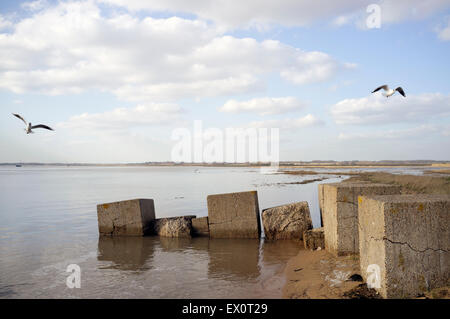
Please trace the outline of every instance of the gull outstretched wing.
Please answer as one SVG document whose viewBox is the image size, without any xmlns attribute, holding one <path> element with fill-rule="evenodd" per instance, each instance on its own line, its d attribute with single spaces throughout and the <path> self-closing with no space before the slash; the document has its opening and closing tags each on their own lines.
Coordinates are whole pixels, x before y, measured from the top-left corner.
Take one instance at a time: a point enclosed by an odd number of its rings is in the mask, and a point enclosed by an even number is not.
<svg viewBox="0 0 450 319">
<path fill-rule="evenodd" d="M 31 129 L 42 128 L 53 131 L 55 131 L 50 127 L 46 125 L 40 124 L 39 125 L 35 125 L 31 127 Z"/>
<path fill-rule="evenodd" d="M 27 125 L 28 125 L 27 121 L 21 116 L 18 114 L 14 114 L 13 112 L 13 115 L 21 120 Z"/>
<path fill-rule="evenodd" d="M 402 96 L 406 97 L 404 90 L 403 91 L 402 87 L 397 87 L 395 90 L 399 92 Z"/>
<path fill-rule="evenodd" d="M 389 89 L 388 85 L 383 85 L 377 88 L 373 91 L 371 92 L 374 93 L 378 91 L 381 89 L 386 90 L 384 91 L 388 91 Z"/>
</svg>

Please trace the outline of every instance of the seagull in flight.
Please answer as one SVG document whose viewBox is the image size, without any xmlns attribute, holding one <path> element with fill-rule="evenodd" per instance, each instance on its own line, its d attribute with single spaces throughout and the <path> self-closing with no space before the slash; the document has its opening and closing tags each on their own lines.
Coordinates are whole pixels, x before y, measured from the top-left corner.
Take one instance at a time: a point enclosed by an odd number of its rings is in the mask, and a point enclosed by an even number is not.
<svg viewBox="0 0 450 319">
<path fill-rule="evenodd" d="M 41 124 L 35 125 L 33 127 L 32 123 L 28 123 L 23 117 L 18 114 L 14 114 L 13 112 L 13 115 L 21 120 L 25 123 L 26 127 L 25 131 L 26 131 L 27 134 L 30 134 L 35 133 L 31 130 L 38 128 L 42 128 L 53 131 L 54 130 L 50 127 L 46 125 Z"/>
<path fill-rule="evenodd" d="M 387 97 L 387 98 L 393 95 L 396 91 L 400 93 L 403 97 L 406 97 L 404 90 L 403 91 L 402 87 L 398 87 L 394 90 L 389 88 L 388 85 L 383 85 L 379 87 L 375 89 L 375 90 L 371 92 L 374 93 L 382 89 L 386 92 L 382 94 Z"/>
</svg>

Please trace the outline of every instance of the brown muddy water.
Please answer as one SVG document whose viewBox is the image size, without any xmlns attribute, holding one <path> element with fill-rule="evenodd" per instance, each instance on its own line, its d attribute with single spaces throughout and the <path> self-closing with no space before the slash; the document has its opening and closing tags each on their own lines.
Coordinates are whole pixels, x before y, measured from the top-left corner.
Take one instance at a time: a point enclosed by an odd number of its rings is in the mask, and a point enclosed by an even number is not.
<svg viewBox="0 0 450 319">
<path fill-rule="evenodd" d="M 257 190 L 261 209 L 299 201 L 308 201 L 314 226 L 319 228 L 320 222 L 317 198 L 317 182 L 306 184 L 292 184 L 298 181 L 312 179 L 318 176 L 297 176 L 281 174 L 264 175 L 256 168 L 150 167 L 20 167 L 0 167 L 0 298 L 281 298 L 284 281 L 284 269 L 288 259 L 296 255 L 301 247 L 299 242 L 291 241 L 268 242 L 262 240 L 228 240 L 203 238 L 175 239 L 151 237 L 137 238 L 98 238 L 96 204 L 133 198 L 154 198 L 157 217 L 188 215 L 207 216 L 206 198 L 207 194 Z M 67 266 L 71 264 L 78 264 L 81 270 L 81 288 L 67 288 L 66 281 L 68 275 Z M 319 183 L 334 182 L 342 179 L 325 174 L 328 179 Z"/>
</svg>

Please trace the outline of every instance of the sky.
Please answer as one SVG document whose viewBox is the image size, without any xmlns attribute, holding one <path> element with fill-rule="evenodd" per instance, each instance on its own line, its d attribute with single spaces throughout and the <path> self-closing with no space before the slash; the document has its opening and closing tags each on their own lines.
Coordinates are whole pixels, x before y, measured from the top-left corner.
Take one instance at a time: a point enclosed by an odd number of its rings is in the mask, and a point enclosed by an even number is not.
<svg viewBox="0 0 450 319">
<path fill-rule="evenodd" d="M 450 0 L 348 0 L 344 1 L 262 0 L 151 0 L 16 1 L 2 0 L 0 4 L 0 162 L 91 163 L 128 163 L 171 160 L 171 153 L 177 141 L 173 139 L 174 129 L 183 128 L 193 131 L 194 121 L 201 121 L 203 129 L 214 128 L 224 131 L 228 128 L 279 128 L 279 160 L 450 160 Z M 36 130 L 35 134 L 25 135 L 24 124 L 10 113 L 18 113 L 34 124 L 48 124 L 56 131 Z M 389 98 L 371 91 L 383 84 L 403 87 L 407 98 L 397 94 Z"/>
</svg>

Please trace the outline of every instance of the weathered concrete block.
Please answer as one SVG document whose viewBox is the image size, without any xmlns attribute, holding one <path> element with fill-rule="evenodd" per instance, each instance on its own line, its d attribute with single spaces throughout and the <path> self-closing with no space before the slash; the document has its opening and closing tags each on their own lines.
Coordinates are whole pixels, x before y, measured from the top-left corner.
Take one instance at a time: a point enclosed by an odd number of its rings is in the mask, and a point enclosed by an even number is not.
<svg viewBox="0 0 450 319">
<path fill-rule="evenodd" d="M 193 218 L 192 221 L 192 225 L 193 233 L 198 236 L 209 236 L 209 230 L 208 217 L 201 217 L 199 218 Z"/>
<path fill-rule="evenodd" d="M 157 219 L 152 222 L 153 234 L 163 237 L 186 238 L 190 238 L 193 232 L 192 227 L 192 219 L 197 216 L 180 216 L 182 217 L 177 217 L 163 218 Z"/>
<path fill-rule="evenodd" d="M 386 184 L 348 183 L 339 183 L 323 184 L 323 211 L 325 244 L 325 249 L 336 255 L 359 254 L 358 229 L 358 195 L 375 195 L 396 194 L 400 194 L 400 187 Z"/>
<path fill-rule="evenodd" d="M 261 230 L 259 215 L 259 209 L 257 191 L 250 191 L 248 192 L 230 193 L 226 194 L 210 195 L 207 197 L 209 230 L 210 230 L 210 237 L 215 238 L 259 238 Z"/>
<path fill-rule="evenodd" d="M 264 228 L 265 236 L 268 239 L 302 239 L 304 231 L 312 228 L 312 221 L 310 215 L 309 207 L 307 202 L 299 202 L 266 209 L 263 210 L 262 215 L 262 220 Z"/>
<path fill-rule="evenodd" d="M 380 285 L 377 289 L 384 298 L 403 298 L 414 297 L 428 290 L 449 285 L 450 267 L 450 195 L 392 195 L 390 196 L 363 196 L 359 198 L 359 238 L 361 274 L 366 281 L 370 281 L 375 277 L 371 273 L 373 269 L 368 269 L 369 265 L 378 265 L 380 273 Z"/>
<path fill-rule="evenodd" d="M 130 200 L 122 201 L 97 205 L 97 209 L 99 232 L 102 235 L 133 236 L 143 236 L 151 229 L 151 221 L 155 219 L 154 203 L 152 199 L 134 199 Z"/>
<path fill-rule="evenodd" d="M 325 226 L 324 225 L 323 220 L 323 185 L 325 184 L 318 184 L 318 191 L 319 209 L 320 215 L 321 227 Z"/>
<path fill-rule="evenodd" d="M 305 249 L 315 250 L 319 248 L 323 249 L 325 248 L 324 231 L 323 227 L 319 228 L 317 228 L 305 231 L 304 230 L 303 236 L 303 240 Z"/>
</svg>

